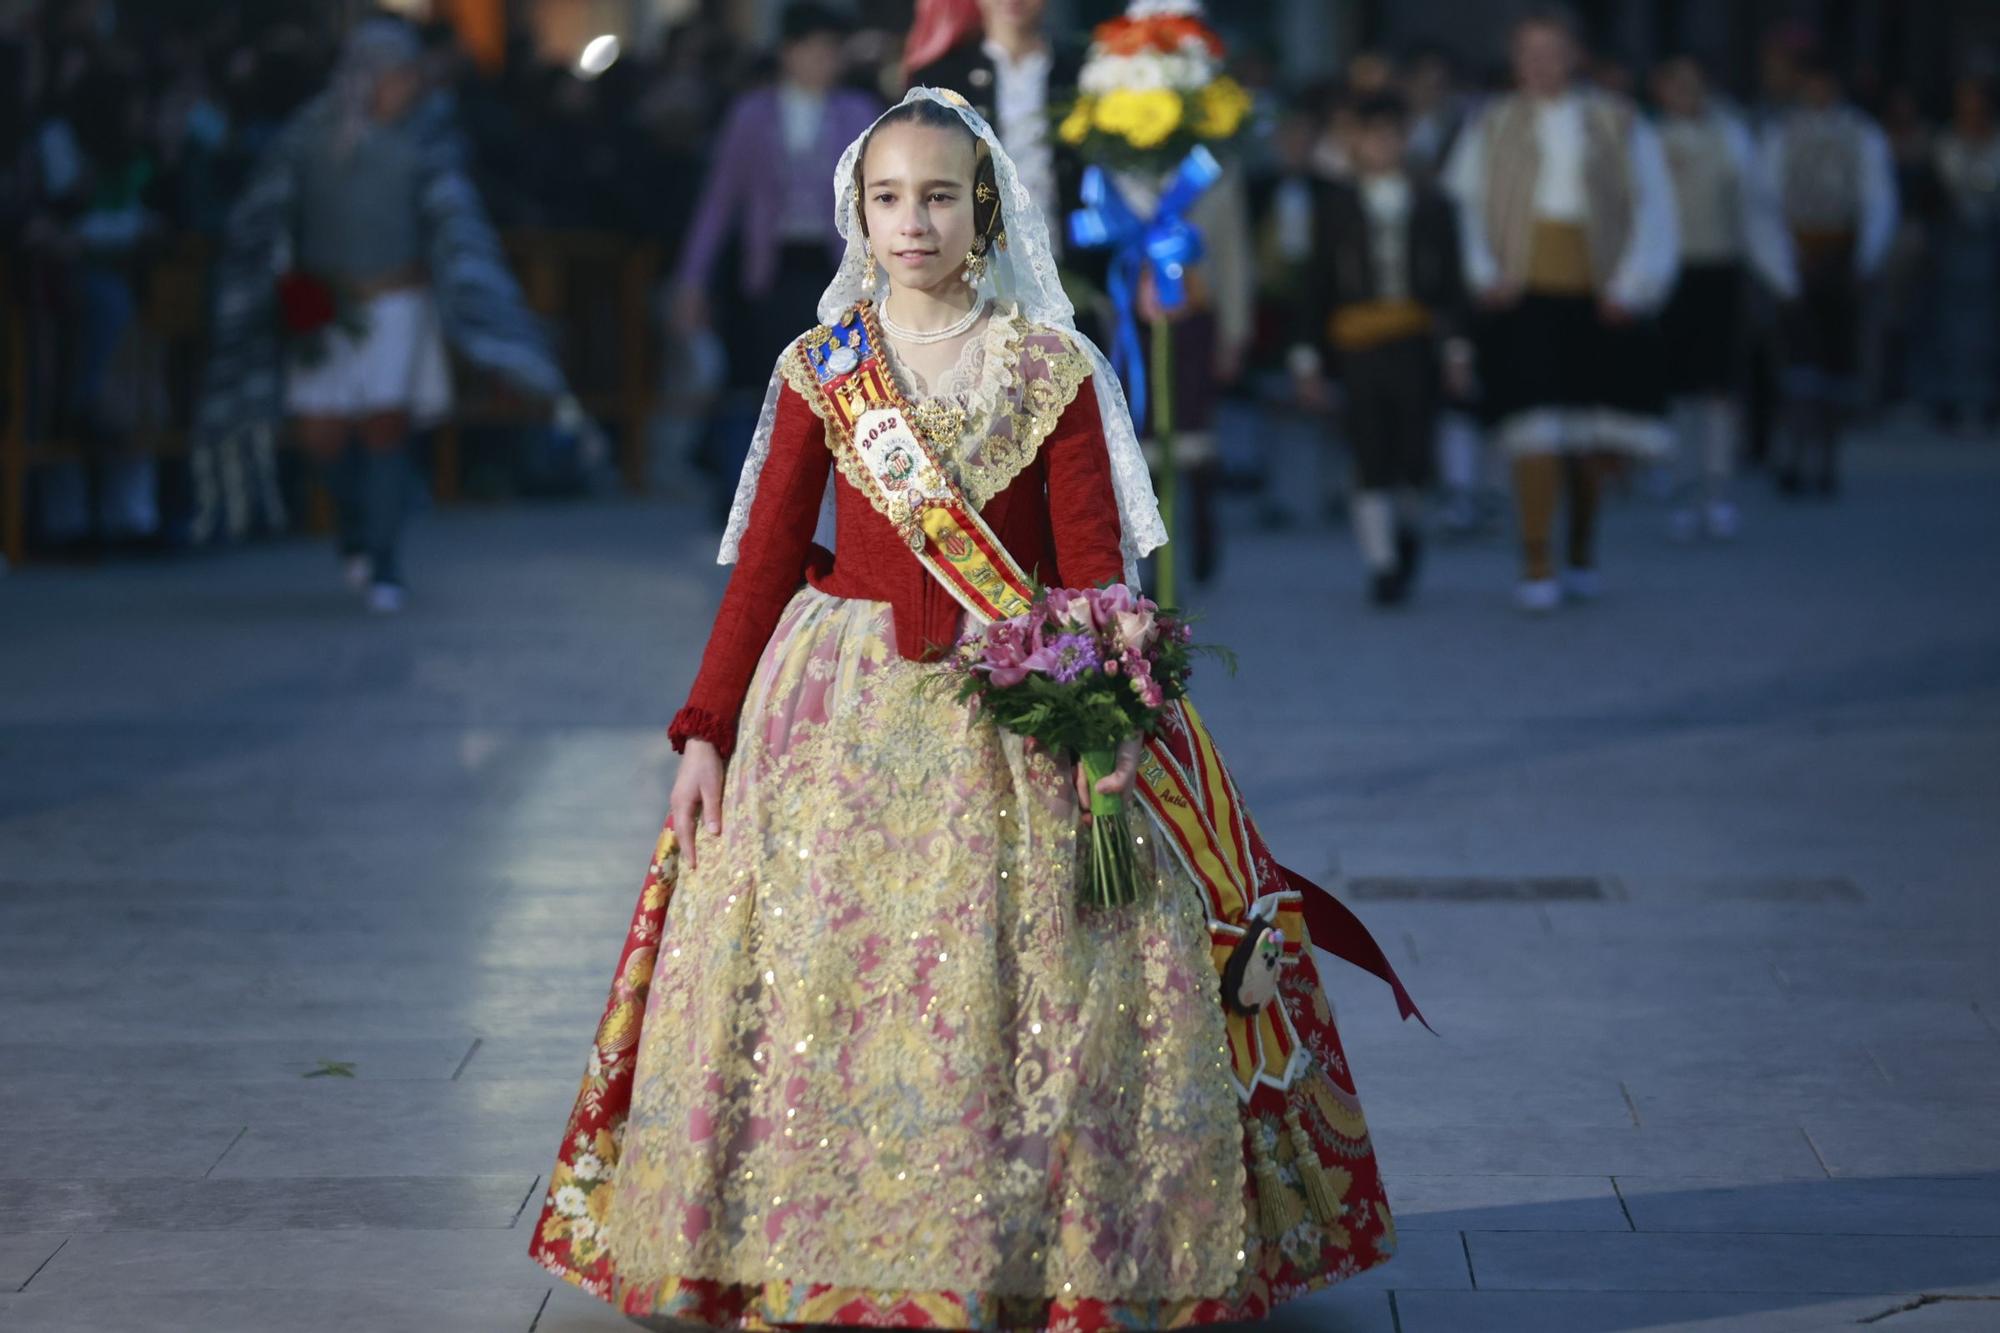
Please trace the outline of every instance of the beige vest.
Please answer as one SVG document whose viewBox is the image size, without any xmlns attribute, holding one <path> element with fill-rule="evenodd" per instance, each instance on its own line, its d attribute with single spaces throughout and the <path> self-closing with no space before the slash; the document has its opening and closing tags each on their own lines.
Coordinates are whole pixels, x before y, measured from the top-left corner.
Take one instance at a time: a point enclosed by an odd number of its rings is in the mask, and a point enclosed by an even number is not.
<svg viewBox="0 0 2000 1333">
<path fill-rule="evenodd" d="M 1542 163 L 1534 101 L 1518 94 L 1501 99 L 1484 118 L 1485 152 L 1482 214 L 1488 240 L 1505 282 L 1526 285 L 1533 269 L 1536 232 L 1535 191 Z M 1630 101 L 1603 93 L 1578 93 L 1583 100 L 1585 134 L 1584 177 L 1587 206 L 1586 235 L 1590 278 L 1600 293 L 1616 271 L 1630 241 L 1633 186 L 1629 145 L 1636 112 Z"/>
</svg>

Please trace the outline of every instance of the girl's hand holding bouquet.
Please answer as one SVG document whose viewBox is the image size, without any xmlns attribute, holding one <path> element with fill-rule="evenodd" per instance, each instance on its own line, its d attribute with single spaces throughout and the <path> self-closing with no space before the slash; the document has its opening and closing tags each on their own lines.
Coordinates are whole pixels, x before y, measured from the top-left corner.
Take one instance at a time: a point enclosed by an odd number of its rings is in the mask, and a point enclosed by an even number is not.
<svg viewBox="0 0 2000 1333">
<path fill-rule="evenodd" d="M 1158 726 L 1162 709 L 1185 694 L 1193 653 L 1214 650 L 1195 646 L 1186 620 L 1117 582 L 1096 589 L 1042 589 L 1029 613 L 988 624 L 961 639 L 950 676 L 962 701 L 974 701 L 998 725 L 1046 749 L 1078 756 L 1083 776 L 1080 801 L 1087 796 L 1091 852 L 1079 891 L 1086 905 L 1115 906 L 1136 900 L 1141 890 L 1134 835 L 1125 813 L 1124 794 L 1131 788 L 1142 739 Z"/>
</svg>

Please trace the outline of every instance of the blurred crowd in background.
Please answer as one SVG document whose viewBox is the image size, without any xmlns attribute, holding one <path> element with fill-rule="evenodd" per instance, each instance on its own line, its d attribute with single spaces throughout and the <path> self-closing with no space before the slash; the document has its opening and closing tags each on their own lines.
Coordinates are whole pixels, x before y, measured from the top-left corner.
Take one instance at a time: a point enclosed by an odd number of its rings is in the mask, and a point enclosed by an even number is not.
<svg viewBox="0 0 2000 1333">
<path fill-rule="evenodd" d="M 16 441 L 59 442 L 74 455 L 39 457 L 9 484 L 26 488 L 29 549 L 45 553 L 185 543 L 188 497 L 180 454 L 153 446 L 189 418 L 201 351 L 203 261 L 219 245 L 237 191 L 286 119 L 325 85 L 340 31 L 291 7 L 256 4 L 87 5 L 15 3 L 0 27 L 0 284 L 16 377 L 3 387 Z M 982 25 L 1000 11 L 1013 26 L 1043 21 L 1029 0 L 970 0 L 931 11 L 913 35 L 911 5 L 794 6 L 773 46 L 749 46 L 720 15 L 697 12 L 647 48 L 553 60 L 516 38 L 496 68 L 473 61 L 449 22 L 420 23 L 428 97 L 455 121 L 487 210 L 509 237 L 564 230 L 609 234 L 658 250 L 657 286 L 645 295 L 653 399 L 646 422 L 626 424 L 645 460 L 625 478 L 710 498 L 726 494 L 747 428 L 728 386 L 762 386 L 782 342 L 810 323 L 814 277 L 743 257 L 756 243 L 734 203 L 708 205 L 704 196 L 735 190 L 727 135 L 734 100 L 773 83 L 820 100 L 848 97 L 869 116 L 909 83 L 985 77 L 1029 50 L 997 51 Z M 1241 222 L 1224 223 L 1211 251 L 1213 415 L 1199 481 L 1197 574 L 1214 568 L 1229 524 L 1297 525 L 1349 521 L 1339 391 L 1316 393 L 1297 361 L 1299 272 L 1311 261 L 1323 183 L 1353 176 L 1358 139 L 1372 123 L 1393 120 L 1412 180 L 1440 182 L 1458 207 L 1450 163 L 1485 104 L 1517 78 L 1507 49 L 1474 66 L 1443 45 L 1352 54 L 1338 80 L 1287 87 L 1267 46 L 1233 40 L 1232 70 L 1255 99 L 1254 129 L 1230 171 Z M 1837 103 L 1884 146 L 1894 191 L 1893 236 L 1855 270 L 1855 414 L 1907 408 L 1938 428 L 1991 439 L 2000 423 L 2000 140 L 1989 70 L 1976 50 L 1928 87 L 1848 87 L 1809 29 L 1787 26 L 1767 34 L 1757 87 L 1723 88 L 1693 60 L 1642 69 L 1585 48 L 1578 80 L 1638 100 L 1676 164 L 1673 120 L 1722 107 L 1759 145 L 1751 170 L 1766 170 L 1765 142 L 1802 97 Z M 1756 282 L 1746 259 L 1743 300 L 1732 304 L 1727 393 L 1738 413 L 1742 458 L 1783 462 L 1786 293 Z M 1497 526 L 1509 480 L 1476 402 L 1476 374 L 1444 403 L 1423 523 L 1468 535 Z M 1088 33 L 1049 31 L 1040 105 L 1055 106 Z M 183 337 L 157 326 L 162 272 L 182 278 Z M 812 198 L 830 203 L 829 168 L 808 154 Z M 1209 19 L 1230 37 L 1235 6 L 1216 4 Z M 1783 207 L 1784 182 L 1753 184 Z M 1649 472 L 1639 469 L 1621 483 L 1643 494 Z M 1695 516 L 1722 537 L 1734 519 Z"/>
</svg>

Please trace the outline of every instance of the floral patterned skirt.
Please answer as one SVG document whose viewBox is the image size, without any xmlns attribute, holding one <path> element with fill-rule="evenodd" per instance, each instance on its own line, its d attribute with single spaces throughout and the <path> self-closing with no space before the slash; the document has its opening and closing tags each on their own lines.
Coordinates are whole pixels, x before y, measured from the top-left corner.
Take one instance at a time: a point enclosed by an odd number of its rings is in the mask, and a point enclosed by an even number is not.
<svg viewBox="0 0 2000 1333">
<path fill-rule="evenodd" d="M 1205 918 L 1195 885 L 1168 855 L 1151 862 L 1157 893 L 1124 909 L 1077 909 L 1078 812 L 1067 773 L 939 690 L 936 669 L 901 658 L 886 604 L 838 599 L 808 587 L 790 603 L 754 674 L 727 775 L 720 834 L 701 834 L 699 866 L 673 879 L 629 1056 L 630 1104 L 622 1124 L 574 1134 L 553 1182 L 539 1243 L 561 1246 L 564 1270 L 638 1318 L 663 1317 L 743 1329 L 835 1324 L 995 1330 L 1171 1327 L 1261 1314 L 1269 1302 L 1238 1098 L 1226 1075 L 1227 1038 Z M 1379 1235 L 1369 1253 L 1299 1286 L 1318 1285 L 1387 1257 Z M 608 1075 L 595 1053 L 583 1102 Z"/>
</svg>

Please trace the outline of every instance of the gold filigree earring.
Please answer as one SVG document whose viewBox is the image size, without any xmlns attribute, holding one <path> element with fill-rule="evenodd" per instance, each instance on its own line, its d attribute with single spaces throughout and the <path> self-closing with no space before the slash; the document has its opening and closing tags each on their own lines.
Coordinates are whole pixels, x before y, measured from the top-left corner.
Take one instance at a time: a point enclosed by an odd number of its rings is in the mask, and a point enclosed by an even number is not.
<svg viewBox="0 0 2000 1333">
<path fill-rule="evenodd" d="M 867 290 L 872 293 L 878 282 L 878 270 L 876 257 L 873 252 L 871 243 L 867 251 L 864 274 L 864 280 Z"/>
<path fill-rule="evenodd" d="M 975 240 L 965 259 L 964 271 L 966 283 L 970 286 L 976 286 L 985 275 L 987 262 L 984 252 L 985 246 L 984 237 Z"/>
</svg>

